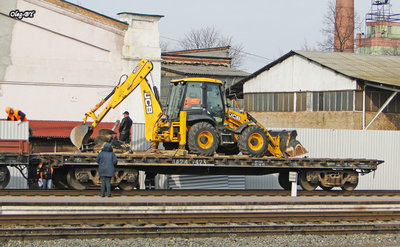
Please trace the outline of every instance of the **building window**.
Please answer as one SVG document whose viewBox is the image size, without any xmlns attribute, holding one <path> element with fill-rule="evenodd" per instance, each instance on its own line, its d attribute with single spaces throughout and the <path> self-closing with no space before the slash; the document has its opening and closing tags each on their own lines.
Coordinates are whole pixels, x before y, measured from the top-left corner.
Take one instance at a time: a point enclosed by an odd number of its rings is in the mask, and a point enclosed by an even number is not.
<svg viewBox="0 0 400 247">
<path fill-rule="evenodd" d="M 244 100 L 245 104 L 245 109 L 248 111 L 278 111 L 289 112 L 294 111 L 294 93 L 253 93 L 249 94 L 245 94 Z"/>
<path fill-rule="evenodd" d="M 313 103 L 313 107 L 312 110 L 315 111 L 353 111 L 354 99 L 353 91 L 336 91 L 334 92 L 314 92 L 313 95 L 312 99 Z"/>
<path fill-rule="evenodd" d="M 377 112 L 386 101 L 391 95 L 392 94 L 391 92 L 375 91 L 367 91 L 366 94 L 366 111 L 368 111 Z M 400 113 L 400 96 L 396 95 L 395 97 L 390 103 L 384 110 L 383 112 L 388 113 Z"/>
<path fill-rule="evenodd" d="M 363 111 L 363 91 L 330 91 L 328 92 L 308 92 L 286 93 L 253 93 L 245 94 L 244 101 L 246 111 L 269 111 L 292 112 L 296 109 L 296 111 Z M 366 111 L 370 111 L 377 112 L 380 108 L 392 94 L 391 92 L 377 91 L 368 91 L 366 94 Z M 388 113 L 400 113 L 400 95 L 397 95 L 383 112 Z"/>
<path fill-rule="evenodd" d="M 296 111 L 307 111 L 307 93 L 305 92 L 299 92 L 301 93 L 297 93 L 296 102 Z"/>
</svg>

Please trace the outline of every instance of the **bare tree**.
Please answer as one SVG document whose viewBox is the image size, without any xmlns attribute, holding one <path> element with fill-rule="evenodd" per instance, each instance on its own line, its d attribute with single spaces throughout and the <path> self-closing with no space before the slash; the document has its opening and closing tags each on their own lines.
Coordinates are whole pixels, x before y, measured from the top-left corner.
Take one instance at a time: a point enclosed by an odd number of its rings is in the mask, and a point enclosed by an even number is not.
<svg viewBox="0 0 400 247">
<path fill-rule="evenodd" d="M 308 41 L 305 39 L 304 38 L 304 42 L 301 46 L 301 50 L 306 51 L 315 51 L 318 50 L 314 47 L 309 45 Z"/>
<path fill-rule="evenodd" d="M 326 51 L 336 51 L 343 52 L 345 49 L 352 48 L 348 45 L 354 43 L 350 42 L 348 41 L 355 38 L 353 33 L 361 31 L 362 22 L 359 17 L 357 13 L 354 13 L 354 30 L 348 25 L 349 19 L 343 15 L 339 15 L 336 11 L 335 0 L 329 0 L 327 11 L 324 16 L 323 23 L 323 27 L 321 31 L 325 38 L 326 39 L 318 44 L 321 50 Z M 337 43 L 335 44 L 334 38 L 336 34 L 337 38 Z"/>
<path fill-rule="evenodd" d="M 242 50 L 244 49 L 242 44 L 234 44 L 232 37 L 228 36 L 229 37 L 222 36 L 222 34 L 213 27 L 206 27 L 204 28 L 196 29 L 192 29 L 189 33 L 185 34 L 185 37 L 179 40 L 179 44 L 180 48 L 185 50 L 192 49 L 214 48 L 217 47 L 230 46 L 230 49 L 231 67 L 238 67 L 242 64 L 244 55 Z"/>
<path fill-rule="evenodd" d="M 169 43 L 165 41 L 160 41 L 160 44 L 161 52 L 166 52 L 168 49 Z"/>
</svg>

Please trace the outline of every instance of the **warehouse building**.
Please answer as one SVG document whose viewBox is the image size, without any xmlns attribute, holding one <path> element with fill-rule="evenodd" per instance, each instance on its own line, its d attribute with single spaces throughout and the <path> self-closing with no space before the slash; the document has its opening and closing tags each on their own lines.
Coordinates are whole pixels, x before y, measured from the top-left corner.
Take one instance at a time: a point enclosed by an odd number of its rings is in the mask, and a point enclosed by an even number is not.
<svg viewBox="0 0 400 247">
<path fill-rule="evenodd" d="M 398 93 L 400 89 L 400 57 L 365 55 L 349 53 L 334 53 L 295 51 L 291 51 L 233 86 L 231 88 L 244 98 L 244 108 L 253 114 L 261 123 L 270 128 L 312 128 L 345 129 L 400 130 L 400 97 Z"/>
</svg>

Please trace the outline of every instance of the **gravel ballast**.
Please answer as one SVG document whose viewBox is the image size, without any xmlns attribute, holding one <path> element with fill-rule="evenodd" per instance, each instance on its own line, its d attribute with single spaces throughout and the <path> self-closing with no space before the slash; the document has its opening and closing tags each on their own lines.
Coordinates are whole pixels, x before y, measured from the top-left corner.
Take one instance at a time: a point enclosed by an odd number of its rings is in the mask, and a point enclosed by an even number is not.
<svg viewBox="0 0 400 247">
<path fill-rule="evenodd" d="M 142 238 L 122 239 L 86 239 L 80 240 L 76 239 L 68 239 L 44 241 L 17 241 L 13 240 L 0 242 L 0 246 L 19 247 L 52 247 L 56 246 L 81 247 L 102 246 L 106 247 L 119 246 L 142 247 L 150 247 L 154 246 L 161 247 L 174 246 L 197 247 L 209 246 L 228 247 L 244 247 L 249 246 L 253 247 L 262 246 L 283 246 L 287 247 L 314 246 L 339 246 L 343 247 L 348 246 L 364 246 L 368 247 L 381 246 L 400 246 L 400 235 L 392 234 L 378 234 L 374 235 L 360 234 L 353 234 L 349 235 L 274 235 L 262 237 L 237 237 L 234 235 L 224 238 L 195 238 L 191 239 L 175 238 L 156 238 L 146 239 Z"/>
</svg>

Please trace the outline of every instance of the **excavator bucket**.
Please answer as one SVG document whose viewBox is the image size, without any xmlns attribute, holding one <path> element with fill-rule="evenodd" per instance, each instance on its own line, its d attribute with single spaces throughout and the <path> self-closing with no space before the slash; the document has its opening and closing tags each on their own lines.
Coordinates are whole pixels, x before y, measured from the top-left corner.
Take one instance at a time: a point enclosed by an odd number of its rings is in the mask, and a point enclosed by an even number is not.
<svg viewBox="0 0 400 247">
<path fill-rule="evenodd" d="M 279 147 L 282 152 L 285 156 L 294 157 L 302 155 L 308 152 L 296 138 L 297 136 L 297 131 L 295 130 L 288 131 L 285 130 L 281 131 L 269 131 L 269 133 L 274 137 L 278 137 L 279 135 Z"/>
<path fill-rule="evenodd" d="M 93 126 L 88 124 L 83 124 L 78 126 L 77 126 L 71 131 L 70 135 L 70 139 L 74 146 L 75 146 L 79 149 L 81 148 L 83 144 L 87 144 L 89 139 L 93 132 Z"/>
</svg>

